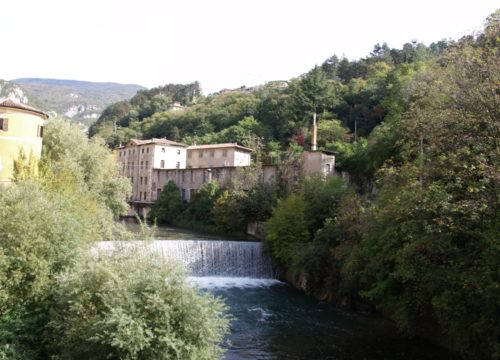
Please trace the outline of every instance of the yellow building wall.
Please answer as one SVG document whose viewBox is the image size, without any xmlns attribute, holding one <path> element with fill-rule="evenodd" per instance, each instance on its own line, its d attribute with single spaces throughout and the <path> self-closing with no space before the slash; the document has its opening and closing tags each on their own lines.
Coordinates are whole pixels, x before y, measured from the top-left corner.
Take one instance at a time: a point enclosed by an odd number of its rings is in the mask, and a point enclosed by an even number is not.
<svg viewBox="0 0 500 360">
<path fill-rule="evenodd" d="M 38 127 L 43 125 L 44 117 L 35 113 L 18 109 L 2 107 L 0 105 L 0 118 L 8 119 L 8 127 L 7 131 L 0 130 L 0 185 L 10 183 L 13 175 L 13 162 L 18 156 L 20 149 L 23 148 L 27 156 L 32 152 L 36 158 L 40 158 L 42 147 L 42 137 L 38 137 Z"/>
</svg>

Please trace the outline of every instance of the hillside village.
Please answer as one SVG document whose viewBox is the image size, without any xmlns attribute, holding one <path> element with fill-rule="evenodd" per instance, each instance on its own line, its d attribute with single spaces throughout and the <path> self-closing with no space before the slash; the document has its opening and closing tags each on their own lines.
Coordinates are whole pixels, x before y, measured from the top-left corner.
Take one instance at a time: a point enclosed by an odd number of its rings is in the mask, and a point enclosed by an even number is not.
<svg viewBox="0 0 500 360">
<path fill-rule="evenodd" d="M 129 179 L 132 185 L 132 191 L 129 201 L 131 205 L 131 215 L 136 214 L 145 218 L 151 207 L 159 197 L 163 188 L 168 181 L 173 181 L 181 191 L 181 200 L 188 202 L 197 190 L 208 182 L 215 180 L 222 187 L 230 187 L 235 179 L 244 180 L 245 175 L 244 171 L 252 166 L 252 154 L 255 150 L 235 143 L 226 143 L 199 145 L 190 146 L 165 139 L 154 138 L 147 140 L 132 139 L 127 144 L 116 149 L 115 154 L 121 173 Z M 294 181 L 314 173 L 319 173 L 325 176 L 333 175 L 335 171 L 335 157 L 332 152 L 314 150 L 302 152 L 302 160 L 299 166 L 295 165 L 289 171 L 294 172 Z M 281 164 L 267 164 L 260 167 L 259 181 L 266 183 L 274 183 L 278 181 L 279 173 Z"/>
<path fill-rule="evenodd" d="M 128 200 L 131 207 L 129 215 L 138 215 L 145 218 L 159 196 L 166 183 L 171 180 L 179 187 L 182 201 L 189 202 L 197 190 L 205 184 L 214 180 L 222 187 L 231 186 L 232 182 L 245 176 L 244 170 L 252 167 L 252 154 L 255 150 L 235 143 L 228 143 L 188 145 L 163 138 L 154 138 L 146 140 L 132 139 L 125 145 L 115 149 L 115 157 L 120 173 L 130 180 L 132 191 Z M 26 154 L 30 154 L 39 160 L 42 149 L 43 123 L 50 117 L 42 111 L 9 99 L 0 99 L 0 182 L 7 184 L 12 181 L 15 161 L 19 155 L 20 148 Z M 320 173 L 325 176 L 334 175 L 335 157 L 332 152 L 316 150 L 315 141 L 311 151 L 303 152 L 300 167 L 293 165 L 294 181 L 314 173 Z M 277 182 L 281 164 L 267 164 L 262 166 L 259 181 L 266 183 Z M 173 112 L 183 108 L 179 103 L 174 103 L 172 107 Z M 315 139 L 317 127 L 313 125 L 313 133 Z"/>
</svg>

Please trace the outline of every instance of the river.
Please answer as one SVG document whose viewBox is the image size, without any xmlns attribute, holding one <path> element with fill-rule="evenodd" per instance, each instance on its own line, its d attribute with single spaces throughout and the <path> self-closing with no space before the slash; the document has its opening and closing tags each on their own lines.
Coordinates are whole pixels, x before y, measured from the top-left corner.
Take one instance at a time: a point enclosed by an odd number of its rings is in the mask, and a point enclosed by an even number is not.
<svg viewBox="0 0 500 360">
<path fill-rule="evenodd" d="M 260 254 L 260 243 L 228 241 L 189 231 L 160 226 L 157 236 L 166 241 L 155 241 L 154 245 L 159 252 L 171 254 L 185 262 L 192 272 L 191 281 L 197 284 L 202 291 L 209 291 L 225 300 L 232 320 L 230 333 L 224 342 L 226 360 L 259 359 L 310 360 L 314 359 L 363 360 L 377 359 L 400 360 L 456 359 L 442 349 L 423 340 L 411 339 L 398 334 L 390 322 L 375 316 L 355 313 L 338 310 L 307 296 L 288 285 L 272 278 L 272 270 L 267 259 Z"/>
</svg>

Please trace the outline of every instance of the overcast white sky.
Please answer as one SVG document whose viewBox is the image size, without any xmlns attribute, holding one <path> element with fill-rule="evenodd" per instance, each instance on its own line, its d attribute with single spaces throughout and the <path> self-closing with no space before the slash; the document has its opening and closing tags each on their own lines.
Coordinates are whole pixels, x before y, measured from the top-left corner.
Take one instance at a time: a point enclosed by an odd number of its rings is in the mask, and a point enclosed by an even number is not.
<svg viewBox="0 0 500 360">
<path fill-rule="evenodd" d="M 341 0 L 147 0 L 4 0 L 1 4 L 3 37 L 1 43 L 0 78 L 8 80 L 23 77 L 37 77 L 130 83 L 151 87 L 172 83 L 187 83 L 197 80 L 201 82 L 204 93 L 208 94 L 222 89 L 259 84 L 273 80 L 287 79 L 302 74 L 334 54 L 352 59 L 366 56 L 372 49 L 374 44 L 386 42 L 392 47 L 399 47 L 413 39 L 426 44 L 446 38 L 456 39 L 481 29 L 484 19 L 499 6 L 498 0 Z"/>
</svg>

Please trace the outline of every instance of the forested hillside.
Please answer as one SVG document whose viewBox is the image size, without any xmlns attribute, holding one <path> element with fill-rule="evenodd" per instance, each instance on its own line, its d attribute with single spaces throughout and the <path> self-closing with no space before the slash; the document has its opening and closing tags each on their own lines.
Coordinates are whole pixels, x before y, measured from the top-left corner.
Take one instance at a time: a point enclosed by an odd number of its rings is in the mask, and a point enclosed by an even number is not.
<svg viewBox="0 0 500 360">
<path fill-rule="evenodd" d="M 451 46 L 455 45 L 453 41 L 441 41 L 429 45 L 407 43 L 400 49 L 391 48 L 386 44 L 376 45 L 367 57 L 354 61 L 333 56 L 304 74 L 289 81 L 287 87 L 272 82 L 256 88 L 252 92 L 235 91 L 203 97 L 197 83 L 186 85 L 171 85 L 141 92 L 129 101 L 123 101 L 109 106 L 91 129 L 91 135 L 100 134 L 112 148 L 132 138 L 166 137 L 171 140 L 189 143 L 209 143 L 229 141 L 236 141 L 256 149 L 259 155 L 275 155 L 287 149 L 291 143 L 307 148 L 309 144 L 309 129 L 311 125 L 313 112 L 318 113 L 319 139 L 319 148 L 339 152 L 340 167 L 356 173 L 354 177 L 371 177 L 375 167 L 379 166 L 393 151 L 392 134 L 384 134 L 381 129 L 371 136 L 374 128 L 383 123 L 397 122 L 407 108 L 416 77 L 439 60 L 441 55 Z M 369 163 L 361 165 L 357 163 L 359 152 L 366 152 L 367 146 L 371 146 Z M 169 111 L 170 104 L 176 100 L 189 107 L 184 111 Z M 375 139 L 389 143 L 381 149 L 376 148 Z M 390 138 L 379 139 L 382 135 Z M 367 141 L 370 136 L 373 140 Z"/>
</svg>

